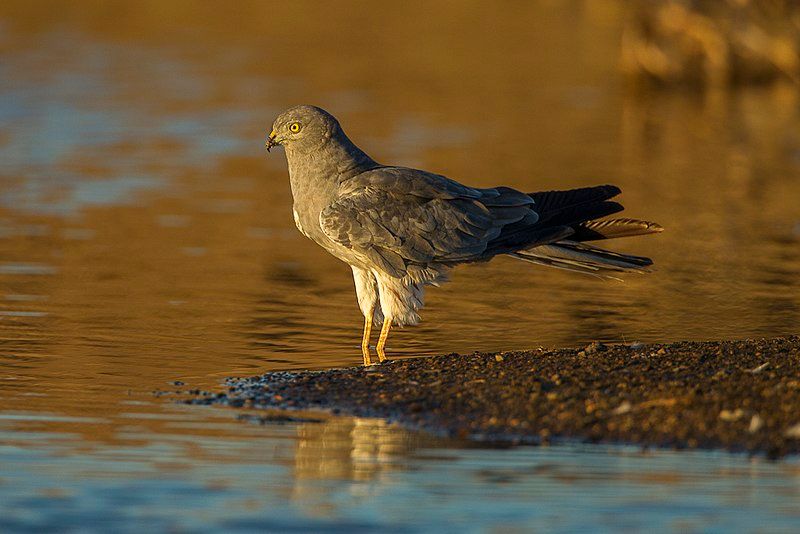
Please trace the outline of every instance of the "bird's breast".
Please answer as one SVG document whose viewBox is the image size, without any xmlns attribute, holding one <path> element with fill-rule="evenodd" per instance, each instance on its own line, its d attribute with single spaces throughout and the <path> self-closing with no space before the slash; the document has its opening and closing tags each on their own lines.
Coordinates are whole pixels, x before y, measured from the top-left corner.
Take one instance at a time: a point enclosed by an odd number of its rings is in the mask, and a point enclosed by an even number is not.
<svg viewBox="0 0 800 534">
<path fill-rule="evenodd" d="M 298 229 L 304 236 L 308 238 L 312 238 L 310 233 L 305 230 L 297 210 L 293 208 L 293 216 L 295 224 Z"/>
<path fill-rule="evenodd" d="M 289 172 L 291 189 L 294 202 L 293 207 L 293 216 L 296 227 L 305 236 L 315 242 L 337 258 L 352 265 L 358 263 L 358 259 L 352 251 L 340 244 L 330 239 L 321 228 L 319 218 L 323 210 L 336 200 L 338 192 L 338 174 L 327 169 L 310 169 L 306 161 L 298 165 L 296 161 L 290 160 Z"/>
</svg>

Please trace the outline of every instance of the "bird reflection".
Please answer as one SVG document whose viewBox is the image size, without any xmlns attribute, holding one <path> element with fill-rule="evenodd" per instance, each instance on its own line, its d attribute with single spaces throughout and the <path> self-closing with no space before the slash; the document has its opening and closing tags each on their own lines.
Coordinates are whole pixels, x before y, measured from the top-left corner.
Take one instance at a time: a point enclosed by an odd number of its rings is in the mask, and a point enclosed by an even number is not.
<svg viewBox="0 0 800 534">
<path fill-rule="evenodd" d="M 298 438 L 294 455 L 292 499 L 310 504 L 318 500 L 328 500 L 325 486 L 319 484 L 319 480 L 340 480 L 351 481 L 350 491 L 353 496 L 374 493 L 386 479 L 386 474 L 407 469 L 407 460 L 421 447 L 433 446 L 438 440 L 434 437 L 411 432 L 382 420 L 366 418 L 347 418 L 335 417 L 320 423 L 301 424 L 296 432 Z"/>
</svg>

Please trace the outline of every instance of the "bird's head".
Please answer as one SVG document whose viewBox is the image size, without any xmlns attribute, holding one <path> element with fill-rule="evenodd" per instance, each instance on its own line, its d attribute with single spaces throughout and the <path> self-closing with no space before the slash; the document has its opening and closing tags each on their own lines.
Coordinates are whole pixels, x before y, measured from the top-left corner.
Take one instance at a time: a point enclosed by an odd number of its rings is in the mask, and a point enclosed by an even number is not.
<svg viewBox="0 0 800 534">
<path fill-rule="evenodd" d="M 333 136 L 337 135 L 342 130 L 336 118 L 321 108 L 308 105 L 301 105 L 290 108 L 277 117 L 273 124 L 272 131 L 266 141 L 266 148 L 268 152 L 274 146 L 281 145 L 289 149 L 301 152 L 308 152 L 318 148 L 324 144 Z"/>
</svg>

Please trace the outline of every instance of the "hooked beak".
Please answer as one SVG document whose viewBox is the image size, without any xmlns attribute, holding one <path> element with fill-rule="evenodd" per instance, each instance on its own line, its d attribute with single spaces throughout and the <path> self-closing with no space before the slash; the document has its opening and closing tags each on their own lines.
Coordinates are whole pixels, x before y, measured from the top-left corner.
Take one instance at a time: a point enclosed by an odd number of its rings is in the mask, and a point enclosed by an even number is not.
<svg viewBox="0 0 800 534">
<path fill-rule="evenodd" d="M 276 140 L 277 135 L 275 131 L 273 130 L 269 135 L 266 141 L 265 145 L 267 152 L 269 152 L 271 148 L 275 146 L 280 145 L 280 142 Z"/>
</svg>

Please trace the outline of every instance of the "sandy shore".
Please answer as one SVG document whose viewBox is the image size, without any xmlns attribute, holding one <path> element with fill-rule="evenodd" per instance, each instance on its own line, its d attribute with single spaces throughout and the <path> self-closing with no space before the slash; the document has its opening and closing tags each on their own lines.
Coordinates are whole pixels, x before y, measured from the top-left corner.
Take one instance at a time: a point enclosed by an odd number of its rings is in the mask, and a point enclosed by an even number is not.
<svg viewBox="0 0 800 534">
<path fill-rule="evenodd" d="M 251 378 L 230 378 L 228 392 L 203 394 L 189 402 L 205 404 L 226 404 L 239 407 L 304 409 L 383 418 L 412 428 L 473 440 L 541 444 L 563 439 L 676 448 L 701 448 L 762 453 L 772 458 L 800 452 L 800 336 L 784 338 L 717 342 L 681 342 L 669 344 L 591 345 L 581 348 L 464 355 L 457 354 L 393 361 L 368 368 L 357 367 L 316 372 L 273 373 Z"/>
</svg>

